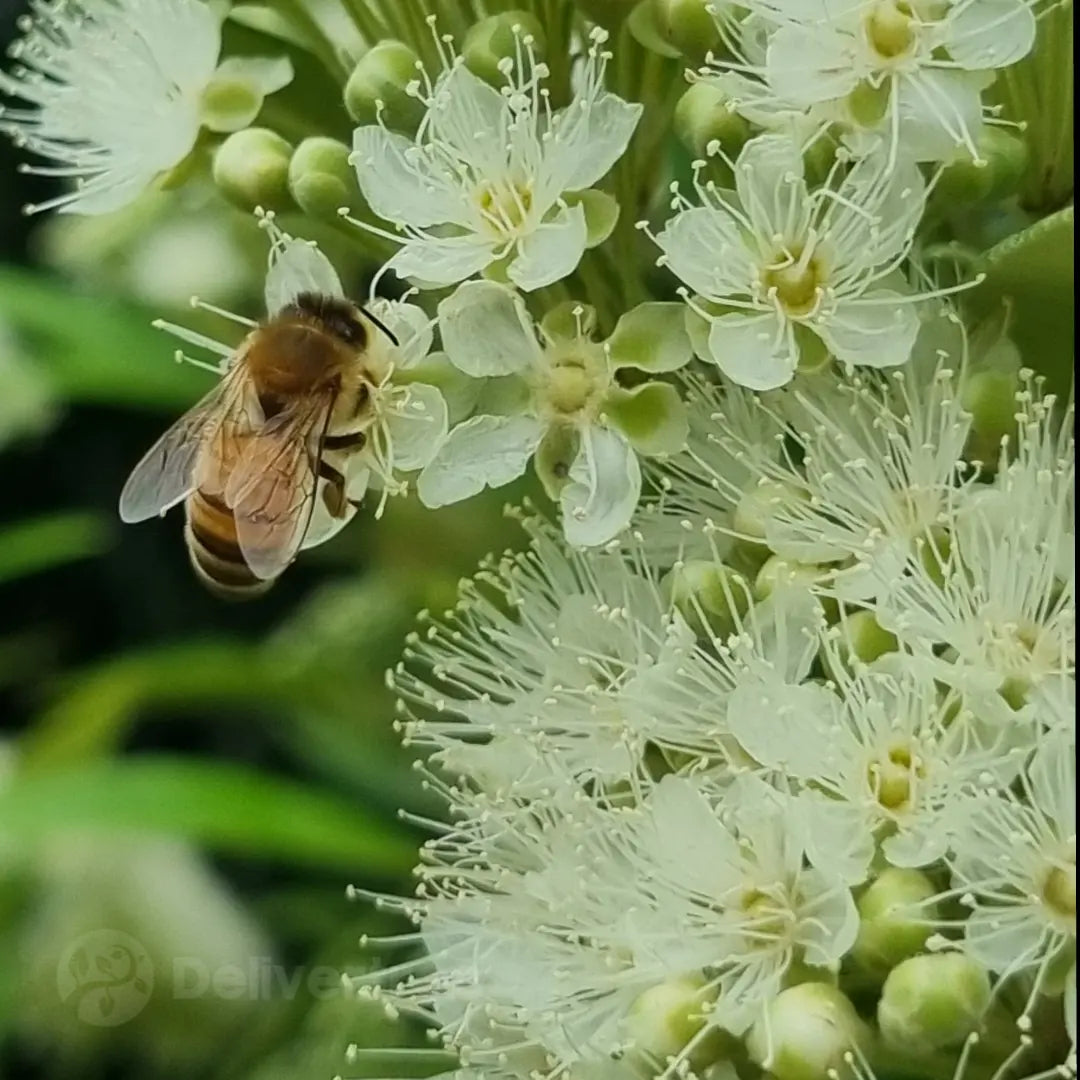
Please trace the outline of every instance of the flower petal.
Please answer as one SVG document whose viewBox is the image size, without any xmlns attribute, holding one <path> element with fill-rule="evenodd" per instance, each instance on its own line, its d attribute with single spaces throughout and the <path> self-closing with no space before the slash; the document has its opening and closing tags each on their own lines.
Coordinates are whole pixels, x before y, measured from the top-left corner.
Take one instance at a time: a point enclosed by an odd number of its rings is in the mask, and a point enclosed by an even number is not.
<svg viewBox="0 0 1080 1080">
<path fill-rule="evenodd" d="M 716 298 L 748 292 L 754 278 L 754 270 L 737 224 L 725 208 L 717 207 L 693 207 L 676 215 L 655 238 L 666 257 L 666 262 L 672 272 L 694 291 L 706 297 Z"/>
<path fill-rule="evenodd" d="M 368 311 L 383 324 L 398 341 L 394 356 L 397 372 L 407 371 L 423 360 L 431 350 L 434 336 L 431 318 L 423 309 L 412 303 L 375 298 L 365 305 Z"/>
<path fill-rule="evenodd" d="M 755 233 L 766 239 L 779 235 L 789 239 L 801 237 L 808 227 L 812 210 L 805 183 L 802 156 L 793 138 L 786 135 L 762 135 L 748 142 L 741 151 L 735 165 L 736 190 L 741 204 L 753 223 Z"/>
<path fill-rule="evenodd" d="M 452 429 L 435 456 L 418 478 L 417 489 L 421 503 L 430 508 L 458 502 L 478 493 L 486 487 L 500 487 L 523 473 L 543 434 L 543 426 L 535 418 L 523 416 L 506 417 L 478 416 Z"/>
<path fill-rule="evenodd" d="M 448 425 L 447 406 L 442 394 L 436 387 L 422 383 L 413 383 L 406 388 L 407 398 L 397 411 L 387 418 L 386 427 L 391 444 L 393 468 L 407 472 L 422 468 L 433 459 L 447 433 Z"/>
<path fill-rule="evenodd" d="M 465 283 L 438 305 L 438 315 L 444 348 L 452 363 L 462 371 L 474 377 L 508 375 L 524 371 L 540 361 L 542 353 L 522 298 L 513 289 L 494 282 L 474 281 Z"/>
<path fill-rule="evenodd" d="M 628 390 L 616 388 L 609 392 L 604 404 L 604 412 L 611 424 L 619 429 L 638 453 L 648 456 L 677 453 L 685 447 L 689 429 L 686 407 L 674 386 L 659 382 L 648 382 Z"/>
<path fill-rule="evenodd" d="M 370 125 L 356 128 L 353 139 L 354 152 L 351 158 L 363 196 L 374 213 L 387 220 L 420 228 L 450 222 L 466 225 L 470 219 L 458 186 L 434 166 L 427 155 L 408 138 L 378 125 Z"/>
<path fill-rule="evenodd" d="M 1030 5 L 1022 0 L 978 0 L 978 3 L 958 4 L 947 17 L 944 44 L 952 59 L 965 69 L 972 70 L 1001 68 L 1015 63 L 1030 52 L 1034 44 L 1036 32 L 1036 20 Z"/>
<path fill-rule="evenodd" d="M 834 314 L 815 328 L 832 353 L 844 363 L 882 368 L 900 365 L 909 359 L 920 324 L 914 305 L 904 302 L 906 298 L 891 290 L 877 290 L 856 301 L 839 304 Z"/>
<path fill-rule="evenodd" d="M 617 368 L 630 367 L 653 373 L 670 372 L 683 367 L 692 358 L 692 348 L 686 325 L 686 305 L 676 302 L 644 302 L 621 316 L 606 344 L 613 366 Z"/>
<path fill-rule="evenodd" d="M 799 359 L 790 326 L 774 314 L 752 315 L 730 314 L 713 319 L 709 331 L 708 346 L 711 360 L 734 382 L 753 390 L 769 390 L 785 385 L 793 377 Z"/>
<path fill-rule="evenodd" d="M 854 37 L 834 30 L 828 23 L 822 24 L 820 14 L 808 25 L 793 23 L 779 26 L 772 35 L 766 53 L 766 76 L 769 86 L 779 98 L 803 107 L 843 97 L 855 88 L 860 78 L 853 56 Z"/>
<path fill-rule="evenodd" d="M 588 230 L 583 205 L 562 207 L 550 220 L 543 222 L 518 243 L 516 256 L 507 267 L 507 277 L 524 291 L 532 291 L 553 283 L 569 275 L 577 266 L 586 248 Z"/>
<path fill-rule="evenodd" d="M 330 296 L 343 297 L 344 293 L 338 275 L 327 257 L 312 242 L 288 237 L 279 248 L 275 249 L 265 283 L 265 299 L 267 313 L 273 315 L 294 301 L 299 294 L 309 292 Z"/>
<path fill-rule="evenodd" d="M 583 430 L 578 455 L 570 469 L 569 480 L 561 494 L 564 536 L 574 546 L 586 547 L 606 543 L 627 526 L 637 505 L 641 489 L 641 473 L 636 454 L 620 433 L 603 428 L 591 427 Z"/>
<path fill-rule="evenodd" d="M 486 175 L 497 175 L 504 172 L 508 157 L 507 126 L 511 119 L 511 110 L 502 95 L 459 62 L 437 79 L 432 96 L 433 104 L 430 112 L 431 141 L 447 143 L 463 159 L 481 166 Z"/>
<path fill-rule="evenodd" d="M 922 68 L 916 72 L 898 80 L 894 87 L 902 145 L 906 152 L 917 161 L 948 160 L 964 149 L 970 150 L 983 122 L 981 92 L 983 81 L 980 73 Z"/>
<path fill-rule="evenodd" d="M 428 237 L 409 241 L 385 264 L 400 276 L 409 280 L 419 288 L 435 288 L 453 285 L 470 277 L 490 264 L 494 258 L 494 245 L 475 235 L 440 238 Z"/>
<path fill-rule="evenodd" d="M 581 95 L 553 119 L 552 137 L 547 144 L 544 163 L 558 179 L 556 195 L 566 191 L 577 191 L 590 187 L 605 175 L 624 152 L 643 111 L 641 104 L 627 102 L 611 92 L 604 92 L 591 101 Z"/>
</svg>

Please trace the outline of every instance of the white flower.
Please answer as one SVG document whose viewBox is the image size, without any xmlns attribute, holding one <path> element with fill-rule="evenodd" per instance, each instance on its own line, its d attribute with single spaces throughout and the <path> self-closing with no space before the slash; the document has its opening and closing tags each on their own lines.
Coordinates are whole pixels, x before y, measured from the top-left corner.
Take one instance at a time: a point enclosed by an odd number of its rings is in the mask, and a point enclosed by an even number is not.
<svg viewBox="0 0 1080 1080">
<path fill-rule="evenodd" d="M 373 299 L 364 309 L 378 321 L 360 358 L 367 390 L 367 404 L 348 430 L 330 430 L 329 435 L 365 435 L 360 448 L 324 449 L 323 459 L 345 477 L 347 505 L 332 515 L 320 487 L 303 543 L 305 549 L 322 543 L 338 532 L 355 515 L 356 505 L 371 487 L 381 492 L 375 514 L 380 517 L 387 496 L 406 493 L 407 484 L 398 474 L 414 472 L 427 464 L 447 429 L 447 407 L 439 388 L 419 380 L 432 345 L 432 323 L 420 308 L 407 303 Z M 272 318 L 303 293 L 347 299 L 335 269 L 314 243 L 294 238 L 280 230 L 269 213 L 261 216 L 260 223 L 271 239 L 264 293 L 267 315 Z M 195 361 L 218 372 L 229 369 L 236 349 L 181 326 L 158 319 L 154 325 L 220 358 L 216 367 Z M 252 329 L 257 324 L 195 300 L 196 304 Z"/>
<path fill-rule="evenodd" d="M 965 923 L 965 948 L 1003 979 L 1023 973 L 1033 975 L 1028 1009 L 1039 992 L 1059 992 L 1066 986 L 1075 1006 L 1076 862 L 1075 731 L 1062 731 L 1045 736 L 1023 776 L 1022 799 L 1010 794 L 985 795 L 978 799 L 966 827 L 957 839 L 952 864 L 956 889 L 973 910 Z M 1075 1042 L 1075 1013 L 1065 1016 Z"/>
<path fill-rule="evenodd" d="M 644 892 L 673 925 L 672 931 L 711 974 L 718 993 L 710 1020 L 735 1034 L 745 1031 L 782 987 L 782 980 L 796 955 L 809 965 L 833 970 L 854 942 L 859 921 L 851 894 L 839 878 L 807 865 L 795 809 L 782 794 L 747 776 L 727 788 L 717 808 L 691 781 L 670 776 L 661 781 L 648 800 L 635 857 Z"/>
<path fill-rule="evenodd" d="M 994 694 L 977 701 L 961 701 L 957 695 L 941 695 L 933 681 L 911 670 L 897 654 L 849 676 L 830 648 L 837 681 L 832 691 L 813 684 L 781 690 L 743 680 L 728 702 L 728 725 L 745 750 L 768 770 L 774 770 L 803 788 L 795 799 L 811 862 L 855 884 L 865 879 L 879 845 L 887 862 L 904 867 L 923 866 L 943 857 L 969 806 L 969 796 L 992 780 L 1007 782 L 1019 767 L 1018 754 L 1005 743 L 985 748 L 972 721 L 986 721 L 986 712 L 1008 710 Z"/>
<path fill-rule="evenodd" d="M 518 293 L 494 282 L 467 282 L 438 307 L 443 344 L 451 362 L 468 375 L 493 379 L 488 400 L 477 405 L 477 415 L 454 428 L 418 481 L 418 495 L 429 508 L 461 501 L 488 487 L 500 487 L 524 473 L 532 456 L 548 493 L 562 505 L 564 534 L 571 543 L 584 547 L 608 542 L 628 524 L 642 489 L 638 456 L 672 453 L 681 449 L 686 437 L 685 412 L 673 386 L 648 381 L 624 391 L 615 378 L 623 366 L 658 372 L 680 367 L 691 355 L 678 304 L 643 304 L 624 315 L 607 342 L 592 339 L 592 312 L 579 304 L 556 309 L 535 328 Z"/>
<path fill-rule="evenodd" d="M 786 559 L 805 564 L 830 564 L 829 591 L 848 599 L 864 598 L 888 587 L 924 542 L 928 532 L 948 523 L 978 473 L 963 461 L 972 421 L 961 405 L 960 378 L 964 358 L 961 342 L 935 356 L 919 340 L 910 364 L 886 378 L 860 372 L 839 380 L 810 379 L 761 410 L 763 424 L 773 420 L 796 449 L 795 454 L 764 450 L 744 425 L 715 434 L 716 450 L 701 455 L 718 484 L 727 459 L 737 456 L 755 482 L 745 488 L 748 499 L 760 492 L 763 540 L 772 551 Z"/>
<path fill-rule="evenodd" d="M 220 17 L 207 2 L 191 0 L 37 0 L 33 19 L 12 52 L 19 65 L 12 73 L 0 73 L 0 91 L 29 104 L 30 108 L 0 108 L 0 128 L 29 150 L 58 164 L 26 170 L 75 180 L 75 188 L 33 208 L 92 214 L 109 212 L 130 203 L 160 175 L 177 166 L 194 148 L 201 126 L 226 132 L 248 126 L 258 112 L 264 97 L 288 84 L 293 73 L 288 59 L 230 58 L 218 65 L 221 37 Z"/>
<path fill-rule="evenodd" d="M 1054 401 L 1023 391 L 1020 396 L 1015 458 L 1010 460 L 1007 446 L 992 486 L 972 487 L 942 524 L 946 533 L 928 532 L 907 559 L 901 574 L 882 569 L 876 587 L 878 621 L 931 663 L 937 676 L 955 684 L 1025 691 L 1045 680 L 1075 671 L 1075 467 L 1071 407 L 1063 418 L 1055 414 Z M 949 649 L 940 661 L 928 656 L 935 644 Z"/>
<path fill-rule="evenodd" d="M 752 15 L 770 24 L 762 73 L 770 89 L 782 103 L 809 108 L 835 102 L 857 116 L 881 117 L 880 126 L 890 142 L 918 160 L 946 160 L 961 149 L 978 158 L 975 141 L 984 114 L 979 92 L 992 81 L 994 70 L 1014 63 L 1032 50 L 1036 20 L 1025 0 L 967 0 L 961 3 L 936 4 L 922 0 L 828 0 L 810 5 L 801 0 L 752 0 L 748 5 Z"/>
<path fill-rule="evenodd" d="M 842 363 L 880 367 L 902 365 L 909 357 L 919 325 L 912 295 L 896 272 L 908 254 L 926 199 L 926 187 L 915 164 L 902 158 L 891 168 L 879 152 L 857 162 L 843 179 L 809 191 L 803 176 L 803 162 L 797 145 L 786 136 L 764 135 L 747 142 L 735 164 L 737 198 L 698 178 L 694 180 L 700 206 L 676 197 L 676 214 L 656 237 L 664 262 L 699 298 L 690 304 L 710 325 L 699 352 L 738 384 L 762 391 L 788 383 L 816 337 Z"/>
<path fill-rule="evenodd" d="M 489 792 L 523 798 L 542 790 L 556 776 L 607 781 L 642 775 L 649 743 L 663 750 L 707 755 L 713 748 L 713 733 L 685 708 L 682 668 L 695 646 L 693 634 L 662 595 L 655 580 L 636 572 L 622 553 L 580 552 L 566 547 L 546 524 L 531 522 L 532 550 L 504 561 L 474 584 L 466 584 L 451 622 L 435 622 L 408 647 L 407 662 L 396 667 L 391 680 L 406 706 L 408 740 L 437 747 L 436 760 L 450 773 L 470 775 Z"/>
<path fill-rule="evenodd" d="M 688 431 L 687 444 L 683 452 L 646 462 L 646 476 L 654 479 L 660 493 L 642 504 L 633 524 L 636 532 L 640 533 L 652 564 L 661 568 L 689 558 L 722 559 L 732 544 L 733 516 L 744 491 L 780 456 L 782 425 L 767 408 L 761 407 L 758 397 L 731 383 L 717 385 L 696 373 L 680 375 L 681 394 L 687 405 Z"/>
<path fill-rule="evenodd" d="M 378 124 L 356 130 L 354 161 L 362 191 L 371 209 L 403 231 L 402 248 L 389 264 L 399 274 L 421 285 L 438 286 L 460 282 L 496 262 L 504 262 L 508 279 L 526 292 L 555 282 L 574 271 L 588 243 L 586 207 L 568 196 L 590 188 L 609 171 L 626 147 L 643 109 L 602 89 L 607 55 L 600 50 L 607 35 L 595 29 L 579 87 L 569 106 L 553 111 L 545 84 L 548 68 L 534 58 L 531 39 L 522 39 L 518 66 L 505 62 L 506 84 L 498 91 L 472 74 L 458 57 L 451 60 L 422 98 L 427 109 L 415 142 Z"/>
</svg>

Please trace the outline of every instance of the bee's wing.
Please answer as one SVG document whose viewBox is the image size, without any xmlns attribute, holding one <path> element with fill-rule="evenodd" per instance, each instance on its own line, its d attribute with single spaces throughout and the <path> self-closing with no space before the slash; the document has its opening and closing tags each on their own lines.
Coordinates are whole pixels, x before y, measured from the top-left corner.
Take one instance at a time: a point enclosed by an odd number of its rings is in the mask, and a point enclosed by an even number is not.
<svg viewBox="0 0 1080 1080">
<path fill-rule="evenodd" d="M 328 392 L 286 409 L 266 422 L 257 433 L 247 438 L 246 449 L 229 477 L 224 497 L 234 514 L 238 542 L 244 558 L 253 574 L 264 581 L 277 577 L 296 556 L 309 525 L 317 490 L 317 465 L 336 394 Z"/>
<path fill-rule="evenodd" d="M 212 434 L 219 437 L 224 430 L 237 428 L 243 423 L 247 408 L 248 382 L 241 364 L 235 363 L 213 389 L 168 429 L 137 464 L 125 484 L 120 497 L 119 510 L 121 519 L 128 523 L 138 522 L 163 513 L 186 497 L 195 485 L 195 471 L 201 448 Z"/>
</svg>

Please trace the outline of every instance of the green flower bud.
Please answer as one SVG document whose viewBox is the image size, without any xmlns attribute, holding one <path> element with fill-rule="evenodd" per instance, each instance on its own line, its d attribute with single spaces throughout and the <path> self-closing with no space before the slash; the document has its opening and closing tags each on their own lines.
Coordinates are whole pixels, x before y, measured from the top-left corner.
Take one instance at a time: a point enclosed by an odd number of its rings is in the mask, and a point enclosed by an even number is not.
<svg viewBox="0 0 1080 1080">
<path fill-rule="evenodd" d="M 840 635 L 836 642 L 840 662 L 849 668 L 857 661 L 867 665 L 887 653 L 897 651 L 898 641 L 895 635 L 882 627 L 872 612 L 865 610 L 856 610 L 845 615 L 839 625 Z"/>
<path fill-rule="evenodd" d="M 970 957 L 953 951 L 915 956 L 905 960 L 891 970 L 884 984 L 877 1012 L 880 1030 L 889 1043 L 906 1048 L 942 1049 L 959 1044 L 976 1028 L 991 999 L 990 981 L 986 970 Z"/>
<path fill-rule="evenodd" d="M 212 168 L 214 182 L 228 199 L 242 209 L 249 211 L 259 206 L 273 210 L 287 209 L 292 205 L 288 187 L 289 167 L 293 149 L 287 141 L 271 130 L 262 128 L 250 128 L 228 136 L 215 152 Z"/>
<path fill-rule="evenodd" d="M 965 453 L 968 460 L 977 460 L 992 468 L 997 463 L 1002 439 L 1013 436 L 1016 430 L 1017 394 L 1021 389 L 1022 358 L 1016 346 L 1006 334 L 1012 310 L 1004 305 L 976 328 L 971 337 L 972 360 L 964 373 L 960 386 L 960 403 L 971 415 L 971 429 Z"/>
<path fill-rule="evenodd" d="M 697 81 L 690 86 L 677 103 L 674 115 L 674 129 L 677 136 L 690 152 L 699 157 L 707 157 L 711 146 L 718 144 L 733 160 L 750 137 L 751 131 L 748 122 L 730 107 L 728 95 L 707 81 Z"/>
<path fill-rule="evenodd" d="M 689 975 L 681 977 L 674 977 L 642 993 L 630 1007 L 625 1023 L 635 1048 L 652 1059 L 662 1062 L 679 1054 L 703 1027 L 716 993 L 706 988 L 706 981 L 702 976 Z M 694 1064 L 701 1066 L 711 1059 L 710 1055 L 702 1062 L 696 1054 Z"/>
<path fill-rule="evenodd" d="M 757 1021 L 747 1037 L 746 1046 L 752 1060 L 778 1080 L 835 1080 L 837 1073 L 844 1075 L 845 1056 L 865 1039 L 865 1028 L 848 998 L 834 986 L 819 982 L 805 982 L 784 990 L 767 1007 L 767 1015 Z"/>
<path fill-rule="evenodd" d="M 825 570 L 817 564 L 801 563 L 774 555 L 768 559 L 761 569 L 755 582 L 755 594 L 758 599 L 766 599 L 779 587 L 784 588 L 799 587 L 808 588 L 822 582 L 825 577 Z"/>
<path fill-rule="evenodd" d="M 715 20 L 708 10 L 711 0 L 650 0 L 653 10 L 653 24 L 663 38 L 687 57 L 701 59 L 720 44 L 720 36 Z"/>
<path fill-rule="evenodd" d="M 383 121 L 388 127 L 402 131 L 414 130 L 424 113 L 424 106 L 408 89 L 417 82 L 419 58 L 409 46 L 399 41 L 387 40 L 378 43 L 361 58 L 347 81 L 344 92 L 345 107 L 350 116 L 360 124 L 374 124 L 381 112 Z"/>
<path fill-rule="evenodd" d="M 289 190 L 297 205 L 306 213 L 316 218 L 336 220 L 340 208 L 347 207 L 355 211 L 361 198 L 354 168 L 349 164 L 350 150 L 343 144 L 329 137 L 315 136 L 304 140 L 295 151 L 289 164 L 288 179 Z"/>
<path fill-rule="evenodd" d="M 581 192 L 569 193 L 564 198 L 569 206 L 581 205 L 585 214 L 586 224 L 586 246 L 591 249 L 604 242 L 613 232 L 619 218 L 620 208 L 618 202 L 613 196 L 597 189 L 587 189 Z"/>
<path fill-rule="evenodd" d="M 857 903 L 860 919 L 858 936 L 852 952 L 853 959 L 867 972 L 882 974 L 921 950 L 932 931 L 929 921 L 936 917 L 938 905 L 926 903 L 937 891 L 927 876 L 918 870 L 890 867 L 880 874 L 862 894 Z"/>
<path fill-rule="evenodd" d="M 940 205 L 945 206 L 1006 198 L 1018 190 L 1028 168 L 1028 149 L 1025 140 L 1017 134 L 999 126 L 985 125 L 979 135 L 977 142 L 977 156 L 973 158 L 969 153 L 948 164 L 942 172 L 934 189 L 933 198 Z"/>
<path fill-rule="evenodd" d="M 545 47 L 545 36 L 541 25 L 535 16 L 525 11 L 513 10 L 488 17 L 473 25 L 465 37 L 462 47 L 462 55 L 467 66 L 475 75 L 494 86 L 501 87 L 507 83 L 506 64 L 516 66 L 522 57 L 539 59 Z"/>
<path fill-rule="evenodd" d="M 733 524 L 736 530 L 747 538 L 765 542 L 768 524 L 779 508 L 797 501 L 805 501 L 807 496 L 805 491 L 788 482 L 768 480 L 755 485 L 745 491 L 736 507 Z"/>
<path fill-rule="evenodd" d="M 750 605 L 751 595 L 748 584 L 741 574 L 722 564 L 707 560 L 690 560 L 676 566 L 667 576 L 666 585 L 675 604 L 691 626 L 699 633 L 725 636 L 733 632 Z"/>
<path fill-rule="evenodd" d="M 213 131 L 230 132 L 239 130 L 252 122 L 261 108 L 263 96 L 250 81 L 240 78 L 232 78 L 216 75 L 203 90 L 200 103 L 200 113 L 203 125 Z"/>
</svg>

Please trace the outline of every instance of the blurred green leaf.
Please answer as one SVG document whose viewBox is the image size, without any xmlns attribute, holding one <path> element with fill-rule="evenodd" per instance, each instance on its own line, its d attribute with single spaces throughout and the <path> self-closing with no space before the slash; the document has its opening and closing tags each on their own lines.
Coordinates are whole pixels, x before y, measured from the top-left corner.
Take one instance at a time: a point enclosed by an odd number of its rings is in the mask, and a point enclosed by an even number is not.
<svg viewBox="0 0 1080 1080">
<path fill-rule="evenodd" d="M 115 298 L 75 293 L 67 283 L 5 265 L 0 267 L 0 317 L 24 337 L 29 348 L 47 372 L 58 396 L 78 402 L 104 403 L 159 410 L 183 409 L 209 388 L 211 376 L 190 365 L 176 363 L 172 358 L 175 345 L 166 334 L 151 327 L 153 315 Z"/>
<path fill-rule="evenodd" d="M 282 684 L 255 646 L 225 639 L 211 639 L 192 642 L 175 643 L 111 659 L 87 671 L 69 676 L 60 694 L 21 740 L 23 767 L 34 768 L 74 762 L 115 749 L 143 709 L 155 705 L 186 706 L 264 703 L 279 706 L 289 701 L 288 687 Z"/>
<path fill-rule="evenodd" d="M 0 584 L 57 566 L 67 562 L 100 554 L 109 547 L 112 531 L 101 516 L 90 512 L 71 511 L 52 514 L 23 521 L 0 528 Z"/>
<path fill-rule="evenodd" d="M 970 296 L 971 306 L 981 314 L 989 313 L 1004 301 L 1011 307 L 1010 336 L 1020 350 L 1025 363 L 1047 377 L 1052 389 L 1065 394 L 1071 386 L 1074 354 L 1073 243 L 1074 228 L 1073 207 L 1069 206 L 998 243 L 984 255 L 985 281 Z"/>
<path fill-rule="evenodd" d="M 351 802 L 294 782 L 227 763 L 163 757 L 130 757 L 14 778 L 0 793 L 0 816 L 8 842 L 38 843 L 51 834 L 88 830 L 167 834 L 198 842 L 217 852 L 328 866 L 366 875 L 397 875 L 407 872 L 416 858 L 416 842 L 403 828 L 365 813 Z"/>
</svg>

